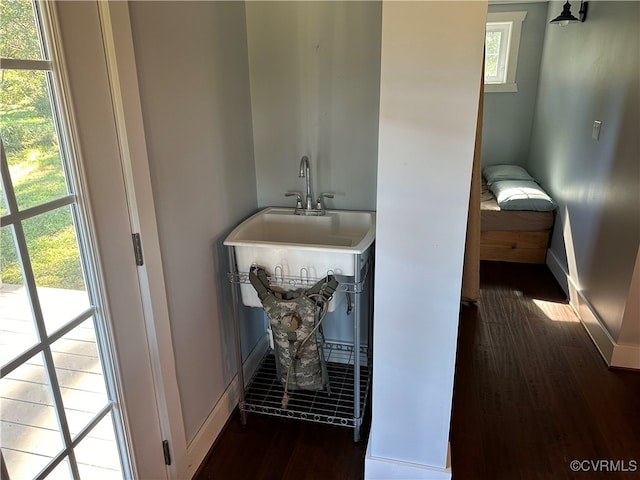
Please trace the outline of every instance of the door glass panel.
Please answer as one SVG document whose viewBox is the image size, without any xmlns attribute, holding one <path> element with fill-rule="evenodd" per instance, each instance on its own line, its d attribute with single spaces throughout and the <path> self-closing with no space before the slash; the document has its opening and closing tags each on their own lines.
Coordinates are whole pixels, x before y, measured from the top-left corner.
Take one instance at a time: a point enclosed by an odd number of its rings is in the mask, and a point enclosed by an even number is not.
<svg viewBox="0 0 640 480">
<path fill-rule="evenodd" d="M 34 276 L 38 289 L 38 295 L 47 331 L 51 333 L 89 308 L 90 304 L 85 284 L 70 206 L 65 206 L 25 220 L 23 226 Z"/>
<path fill-rule="evenodd" d="M 89 319 L 52 344 L 51 348 L 66 415 L 72 437 L 76 435 L 90 423 L 95 417 L 108 403 L 108 398 L 100 359 L 96 343 L 96 338 L 92 319 Z"/>
<path fill-rule="evenodd" d="M 31 479 L 51 461 L 63 448 L 63 443 L 47 377 L 43 365 L 42 354 L 38 354 L 0 380 L 0 408 L 2 412 L 0 424 L 2 452 L 11 479 Z"/>
<path fill-rule="evenodd" d="M 3 216 L 9 213 L 8 211 L 8 207 L 6 199 L 6 192 L 4 186 L 5 185 L 0 185 L 0 216 Z"/>
<path fill-rule="evenodd" d="M 58 144 L 57 135 L 53 119 L 47 84 L 47 71 L 15 70 L 3 70 L 2 88 L 0 90 L 0 128 L 2 132 L 2 139 L 18 206 L 21 210 L 47 202 L 66 195 L 68 190 Z"/>
<path fill-rule="evenodd" d="M 79 444 L 75 449 L 75 452 L 81 479 L 91 480 L 96 479 L 113 480 L 122 478 L 122 474 L 111 414 L 109 412 L 96 426 Z"/>
<path fill-rule="evenodd" d="M 43 59 L 41 49 L 39 44 L 38 35 L 33 8 L 32 2 L 10 0 L 0 2 L 0 17 L 2 20 L 2 28 L 0 28 L 0 56 L 5 58 L 20 59 Z"/>
<path fill-rule="evenodd" d="M 45 468 L 53 468 L 46 479 L 67 479 L 77 475 L 78 467 L 74 451 L 82 458 L 81 468 L 87 478 L 122 478 L 119 453 L 123 453 L 124 465 L 129 465 L 125 446 L 117 443 L 126 437 L 119 417 L 112 414 L 120 404 L 114 386 L 117 379 L 110 377 L 106 383 L 101 361 L 110 362 L 109 349 L 99 355 L 97 347 L 108 345 L 109 337 L 99 335 L 107 329 L 93 327 L 105 321 L 99 300 L 100 291 L 86 289 L 84 263 L 94 258 L 88 242 L 91 238 L 83 222 L 82 210 L 85 206 L 68 193 L 77 190 L 73 173 L 74 150 L 68 148 L 70 138 L 57 99 L 59 85 L 52 67 L 58 63 L 45 61 L 43 37 L 48 31 L 39 27 L 52 8 L 49 3 L 26 0 L 0 1 L 0 54 L 3 68 L 0 77 L 0 121 L 2 174 L 0 248 L 0 365 L 6 365 L 0 381 L 0 425 L 2 454 L 11 480 L 35 477 Z M 37 346 L 40 353 L 28 359 L 24 352 Z M 54 333 L 71 326 L 75 327 L 59 339 Z M 97 279 L 92 278 L 88 285 L 97 285 Z M 55 29 L 55 21 L 46 23 Z M 116 422 L 121 436 L 116 436 Z"/>
<path fill-rule="evenodd" d="M 69 480 L 73 478 L 71 472 L 68 459 L 66 458 L 60 462 L 46 478 L 46 480 Z"/>
<path fill-rule="evenodd" d="M 0 357 L 0 365 L 4 365 L 32 346 L 36 344 L 38 340 L 28 296 L 24 284 L 21 270 L 18 263 L 12 229 L 14 228 L 10 226 L 0 230 Z"/>
</svg>

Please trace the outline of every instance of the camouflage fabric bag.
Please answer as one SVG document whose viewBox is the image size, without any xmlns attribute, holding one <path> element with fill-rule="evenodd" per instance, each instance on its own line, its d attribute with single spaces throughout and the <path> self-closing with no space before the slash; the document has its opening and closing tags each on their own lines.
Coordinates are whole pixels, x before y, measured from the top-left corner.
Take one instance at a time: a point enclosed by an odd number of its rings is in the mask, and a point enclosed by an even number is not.
<svg viewBox="0 0 640 480">
<path fill-rule="evenodd" d="M 251 283 L 257 292 L 268 318 L 273 333 L 277 374 L 279 379 L 285 387 L 285 394 L 282 407 L 286 409 L 287 389 L 322 390 L 328 387 L 328 377 L 321 346 L 319 339 L 320 325 L 329 302 L 338 284 L 337 280 L 330 274 L 309 289 L 283 290 L 270 286 L 265 270 L 260 267 L 252 267 L 249 276 Z"/>
</svg>

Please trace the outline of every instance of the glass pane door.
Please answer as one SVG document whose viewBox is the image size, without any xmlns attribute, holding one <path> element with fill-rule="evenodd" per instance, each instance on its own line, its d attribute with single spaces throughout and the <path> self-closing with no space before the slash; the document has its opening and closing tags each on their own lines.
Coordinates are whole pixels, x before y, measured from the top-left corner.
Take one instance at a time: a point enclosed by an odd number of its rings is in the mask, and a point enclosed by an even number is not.
<svg viewBox="0 0 640 480">
<path fill-rule="evenodd" d="M 130 476 L 108 333 L 96 279 L 94 258 L 83 214 L 83 205 L 78 201 L 74 162 L 67 147 L 70 139 L 58 106 L 55 64 L 49 56 L 49 42 L 38 5 L 28 0 L 13 0 L 0 3 L 0 76 L 0 115 L 2 194 L 0 204 L 0 386 L 1 478 L 6 479 L 118 479 Z"/>
</svg>

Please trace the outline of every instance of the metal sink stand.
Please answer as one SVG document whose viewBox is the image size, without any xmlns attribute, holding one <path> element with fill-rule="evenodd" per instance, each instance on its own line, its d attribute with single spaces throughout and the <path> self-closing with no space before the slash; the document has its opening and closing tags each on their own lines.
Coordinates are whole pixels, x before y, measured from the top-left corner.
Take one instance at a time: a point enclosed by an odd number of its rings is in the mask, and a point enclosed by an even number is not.
<svg viewBox="0 0 640 480">
<path fill-rule="evenodd" d="M 354 442 L 358 442 L 371 382 L 373 297 L 373 270 L 374 248 L 373 244 L 365 253 L 354 255 L 354 277 L 338 277 L 339 283 L 337 292 L 344 292 L 351 297 L 352 307 L 351 316 L 353 323 L 353 344 L 326 342 L 323 346 L 328 367 L 331 392 L 310 392 L 299 390 L 290 392 L 290 402 L 287 409 L 282 409 L 280 403 L 283 389 L 276 377 L 273 353 L 267 353 L 249 383 L 245 386 L 241 347 L 241 333 L 238 308 L 240 284 L 249 283 L 249 272 L 238 272 L 233 245 L 228 247 L 231 272 L 227 275 L 231 283 L 238 384 L 246 388 L 240 388 L 239 405 L 241 424 L 246 425 L 248 412 L 342 426 L 353 427 Z M 318 279 L 307 279 L 280 277 L 275 281 L 273 275 L 269 281 L 275 285 L 299 288 L 312 285 Z M 361 343 L 361 326 L 365 319 L 368 325 L 366 346 Z M 360 295 L 366 290 L 370 294 L 367 308 L 361 306 Z"/>
</svg>

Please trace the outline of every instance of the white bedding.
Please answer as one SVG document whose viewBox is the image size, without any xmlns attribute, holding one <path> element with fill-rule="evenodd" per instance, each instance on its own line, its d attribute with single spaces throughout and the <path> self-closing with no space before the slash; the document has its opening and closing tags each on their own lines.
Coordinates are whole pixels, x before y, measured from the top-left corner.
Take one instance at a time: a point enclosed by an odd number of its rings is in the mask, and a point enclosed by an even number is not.
<svg viewBox="0 0 640 480">
<path fill-rule="evenodd" d="M 544 231 L 548 230 L 552 227 L 554 220 L 554 215 L 552 211 L 539 211 L 505 210 L 501 209 L 497 203 L 496 198 L 488 187 L 483 178 L 481 198 L 481 231 Z"/>
</svg>

